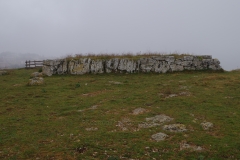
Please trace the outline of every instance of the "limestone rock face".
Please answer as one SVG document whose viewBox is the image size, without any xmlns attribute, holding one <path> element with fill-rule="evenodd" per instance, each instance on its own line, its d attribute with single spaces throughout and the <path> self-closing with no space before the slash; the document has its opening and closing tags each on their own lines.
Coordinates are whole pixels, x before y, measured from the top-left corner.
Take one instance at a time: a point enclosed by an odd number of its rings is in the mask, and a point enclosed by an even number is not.
<svg viewBox="0 0 240 160">
<path fill-rule="evenodd" d="M 173 64 L 175 60 L 174 56 L 166 56 L 165 59 L 166 62 L 168 62 L 168 64 Z"/>
<path fill-rule="evenodd" d="M 128 60 L 127 63 L 127 67 L 126 71 L 129 73 L 135 73 L 136 72 L 137 62 L 136 62 L 132 60 Z"/>
<path fill-rule="evenodd" d="M 54 68 L 54 64 L 53 66 L 54 62 L 53 64 L 54 60 L 45 60 L 44 62 L 43 60 L 43 65 L 42 70 L 43 74 L 48 76 L 52 76 Z"/>
<path fill-rule="evenodd" d="M 66 74 L 67 72 L 67 60 L 66 59 L 64 60 L 60 60 L 54 63 L 56 63 L 57 64 L 56 69 L 57 74 Z"/>
<path fill-rule="evenodd" d="M 171 67 L 170 68 L 172 72 L 177 71 L 183 71 L 184 69 L 184 67 L 180 65 L 173 64 L 169 66 Z"/>
<path fill-rule="evenodd" d="M 184 61 L 191 61 L 195 58 L 192 56 L 185 56 L 183 57 Z"/>
<path fill-rule="evenodd" d="M 102 60 L 92 60 L 91 63 L 90 68 L 90 72 L 95 74 L 98 73 L 104 73 L 104 62 L 106 61 Z"/>
<path fill-rule="evenodd" d="M 136 67 L 137 65 L 135 61 L 127 59 L 120 59 L 117 70 L 121 72 L 119 73 L 123 72 L 132 73 L 136 72 Z"/>
<path fill-rule="evenodd" d="M 121 58 L 114 58 L 107 60 L 97 59 L 99 60 L 92 60 L 88 58 L 81 58 L 77 60 L 73 59 L 69 61 L 65 59 L 55 60 L 44 60 L 42 69 L 44 75 L 50 76 L 54 74 L 78 74 L 80 75 L 88 73 L 113 73 L 117 72 L 124 73 L 149 72 L 163 73 L 170 72 L 174 72 L 186 70 L 204 70 L 208 69 L 215 70 L 222 70 L 219 59 L 212 59 L 212 56 L 208 55 L 198 56 L 194 56 L 190 55 L 188 56 L 184 56 L 181 58 L 175 59 L 175 56 L 156 56 L 144 58 L 141 58 L 137 60 L 133 60 L 125 58 L 119 59 Z"/>
<path fill-rule="evenodd" d="M 67 72 L 67 60 L 65 59 L 61 59 L 63 60 L 47 60 L 43 61 L 43 65 L 42 69 L 43 75 L 45 75 L 50 76 L 54 74 L 66 74 Z"/>
<path fill-rule="evenodd" d="M 154 64 L 153 68 L 154 72 L 161 73 L 165 73 L 169 71 L 170 67 L 171 66 L 167 63 L 169 62 L 163 61 L 162 62 L 158 62 Z"/>
<path fill-rule="evenodd" d="M 117 70 L 119 63 L 119 59 L 117 58 L 113 58 L 115 59 L 106 60 L 106 68 L 105 66 L 106 70 L 106 73 L 117 72 Z"/>
<path fill-rule="evenodd" d="M 143 72 L 148 72 L 152 71 L 152 69 L 156 61 L 157 60 L 155 60 L 151 58 L 141 58 L 140 61 L 140 71 Z"/>
<path fill-rule="evenodd" d="M 71 60 L 69 63 L 69 67 L 68 67 L 70 75 L 71 74 L 76 74 L 80 75 L 88 73 L 90 73 L 90 67 L 91 59 L 87 58 L 82 58 L 78 60 Z"/>
</svg>

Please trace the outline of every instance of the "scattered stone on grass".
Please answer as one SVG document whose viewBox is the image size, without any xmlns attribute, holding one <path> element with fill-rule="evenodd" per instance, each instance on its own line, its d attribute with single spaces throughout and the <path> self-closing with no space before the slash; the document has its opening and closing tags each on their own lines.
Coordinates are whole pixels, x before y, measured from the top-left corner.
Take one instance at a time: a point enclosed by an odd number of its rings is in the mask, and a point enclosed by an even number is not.
<svg viewBox="0 0 240 160">
<path fill-rule="evenodd" d="M 31 79 L 29 79 L 28 85 L 32 86 L 35 85 L 43 85 L 44 83 L 44 79 L 41 77 L 35 77 Z"/>
<path fill-rule="evenodd" d="M 147 111 L 146 109 L 142 108 L 137 108 L 132 111 L 133 113 L 133 115 L 138 115 L 143 113 Z"/>
<path fill-rule="evenodd" d="M 91 110 L 96 109 L 97 109 L 98 105 L 94 105 L 92 106 L 88 109 L 93 109 Z"/>
<path fill-rule="evenodd" d="M 168 137 L 168 135 L 164 133 L 160 132 L 151 136 L 152 138 L 153 139 L 158 142 L 161 141 L 165 140 L 166 137 Z"/>
<path fill-rule="evenodd" d="M 96 127 L 92 127 L 88 128 L 85 128 L 86 131 L 97 131 L 99 129 Z"/>
<path fill-rule="evenodd" d="M 163 126 L 163 130 L 169 131 L 172 132 L 182 132 L 187 131 L 186 126 L 183 124 L 168 124 L 170 125 L 165 125 Z"/>
<path fill-rule="evenodd" d="M 92 110 L 97 109 L 98 105 L 94 105 L 89 108 L 81 110 L 77 110 L 77 112 L 82 112 L 88 110 Z"/>
<path fill-rule="evenodd" d="M 193 145 L 188 144 L 186 141 L 182 141 L 180 144 L 180 150 L 186 150 L 187 149 L 193 151 L 202 151 L 203 149 L 203 148 L 199 146 Z"/>
<path fill-rule="evenodd" d="M 119 123 L 115 126 L 119 127 L 122 131 L 129 131 L 127 130 L 134 131 L 138 131 L 138 129 L 136 127 L 135 128 L 131 122 L 132 121 L 128 118 L 122 118 L 122 120 L 117 122 Z"/>
<path fill-rule="evenodd" d="M 153 127 L 158 126 L 166 122 L 172 121 L 173 119 L 174 118 L 170 118 L 170 117 L 163 114 L 159 115 L 157 115 L 153 117 L 147 118 L 146 117 L 146 122 L 142 123 L 137 126 L 140 128 L 149 128 Z"/>
<path fill-rule="evenodd" d="M 167 98 L 177 97 L 179 95 L 175 94 L 171 94 L 166 97 Z"/>
<path fill-rule="evenodd" d="M 121 82 L 113 81 L 109 81 L 109 83 L 114 84 L 124 84 Z"/>
<path fill-rule="evenodd" d="M 179 95 L 182 96 L 189 96 L 192 95 L 188 92 L 180 92 Z"/>
<path fill-rule="evenodd" d="M 208 130 L 213 127 L 213 123 L 209 122 L 205 122 L 201 123 L 201 125 L 204 130 Z"/>
<path fill-rule="evenodd" d="M 165 98 L 170 98 L 180 96 L 191 96 L 191 93 L 189 92 L 181 92 L 177 94 L 170 94 L 165 96 Z M 165 94 L 160 94 L 163 95 Z"/>
<path fill-rule="evenodd" d="M 187 90 L 188 87 L 186 86 L 180 86 L 180 89 L 183 89 Z"/>
<path fill-rule="evenodd" d="M 0 71 L 0 76 L 3 75 L 5 75 L 9 73 L 6 71 L 2 71 L 4 70 Z"/>
<path fill-rule="evenodd" d="M 31 74 L 31 77 L 34 77 L 32 78 L 37 77 L 42 77 L 43 76 L 42 72 L 35 72 Z"/>
<path fill-rule="evenodd" d="M 123 131 L 124 131 L 128 130 L 128 126 L 132 125 L 131 124 L 130 120 L 131 121 L 129 118 L 124 118 L 120 121 L 117 122 L 119 123 L 115 126 L 117 126 Z"/>
<path fill-rule="evenodd" d="M 192 122 L 197 123 L 198 119 L 196 118 L 192 120 Z"/>
<path fill-rule="evenodd" d="M 233 97 L 228 96 L 223 98 L 230 99 L 235 98 Z"/>
</svg>

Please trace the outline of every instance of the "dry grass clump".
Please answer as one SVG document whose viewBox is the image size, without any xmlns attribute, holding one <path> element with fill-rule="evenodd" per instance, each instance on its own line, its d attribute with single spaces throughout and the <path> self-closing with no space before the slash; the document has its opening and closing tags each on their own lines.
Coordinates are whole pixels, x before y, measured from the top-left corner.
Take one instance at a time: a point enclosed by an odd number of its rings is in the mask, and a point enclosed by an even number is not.
<svg viewBox="0 0 240 160">
<path fill-rule="evenodd" d="M 139 52 L 136 53 L 128 52 L 126 53 L 119 54 L 113 53 L 101 53 L 97 54 L 93 53 L 89 53 L 85 54 L 81 53 L 73 55 L 68 55 L 67 54 L 66 59 L 78 59 L 82 58 L 99 59 L 105 59 L 120 58 L 124 58 L 133 59 L 145 58 L 155 56 L 174 56 L 176 58 L 181 58 L 186 55 L 191 55 L 187 53 L 180 54 L 176 52 L 167 54 L 168 53 L 160 52 L 147 52 L 143 53 Z"/>
</svg>

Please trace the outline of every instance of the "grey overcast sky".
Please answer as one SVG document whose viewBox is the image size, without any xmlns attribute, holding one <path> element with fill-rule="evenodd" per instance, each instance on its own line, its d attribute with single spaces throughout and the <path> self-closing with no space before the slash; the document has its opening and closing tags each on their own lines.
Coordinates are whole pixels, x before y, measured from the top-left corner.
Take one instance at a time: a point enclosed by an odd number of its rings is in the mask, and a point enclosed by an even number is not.
<svg viewBox="0 0 240 160">
<path fill-rule="evenodd" d="M 196 54 L 194 55 L 208 54 L 213 55 L 213 58 L 218 58 L 221 62 L 222 67 L 227 70 L 239 68 L 240 64 L 240 0 L 0 0 L 0 52 L 31 53 L 48 56 L 60 56 L 69 54 L 86 53 L 90 52 L 97 53 L 148 52 L 174 52 Z"/>
</svg>

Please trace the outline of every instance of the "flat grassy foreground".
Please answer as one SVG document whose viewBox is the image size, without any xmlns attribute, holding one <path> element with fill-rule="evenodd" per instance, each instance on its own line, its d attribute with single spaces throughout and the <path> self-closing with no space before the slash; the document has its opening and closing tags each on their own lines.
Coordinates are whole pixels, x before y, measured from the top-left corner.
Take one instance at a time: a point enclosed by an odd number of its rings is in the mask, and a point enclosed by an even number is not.
<svg viewBox="0 0 240 160">
<path fill-rule="evenodd" d="M 26 86 L 31 74 L 39 69 L 27 70 L 23 69 L 9 70 L 9 75 L 0 76 L 0 159 L 88 159 L 104 159 L 108 160 L 129 159 L 138 159 L 142 160 L 157 159 L 240 159 L 240 72 L 224 72 L 220 73 L 206 72 L 183 72 L 163 74 L 144 73 L 134 74 L 104 74 L 94 75 L 90 74 L 81 76 L 68 75 L 60 76 L 44 77 L 45 85 L 41 86 Z M 152 117 L 163 114 L 175 119 L 161 125 L 150 128 L 138 128 L 139 124 L 146 122 L 146 118 Z M 163 130 L 163 125 L 176 123 L 185 124 L 187 131 L 178 133 Z M 164 141 L 155 141 L 151 136 L 160 132 L 169 135 Z M 213 127 L 205 131 L 200 124 L 205 121 L 213 123 Z M 198 151 L 181 147 L 183 143 L 203 148 Z M 144 112 L 137 114 L 133 114 L 133 109 L 144 108 Z"/>
</svg>

